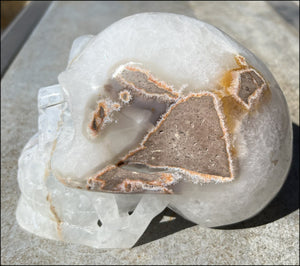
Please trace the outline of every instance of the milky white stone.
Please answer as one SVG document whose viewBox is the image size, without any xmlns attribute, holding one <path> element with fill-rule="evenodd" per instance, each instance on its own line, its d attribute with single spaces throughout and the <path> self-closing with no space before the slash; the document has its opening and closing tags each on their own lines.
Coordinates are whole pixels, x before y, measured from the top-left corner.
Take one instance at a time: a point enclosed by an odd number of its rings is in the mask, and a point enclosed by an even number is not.
<svg viewBox="0 0 300 266">
<path fill-rule="evenodd" d="M 234 223 L 249 218 L 261 210 L 277 193 L 285 180 L 291 160 L 292 138 L 291 122 L 286 102 L 280 88 L 266 66 L 250 52 L 224 33 L 209 24 L 181 15 L 162 13 L 142 13 L 125 18 L 115 23 L 96 36 L 85 35 L 75 40 L 70 53 L 67 69 L 59 75 L 59 84 L 40 89 L 38 98 L 39 116 L 39 132 L 26 144 L 19 160 L 18 182 L 22 193 L 17 210 L 17 220 L 22 227 L 31 232 L 44 237 L 87 245 L 98 248 L 123 248 L 132 247 L 145 230 L 152 219 L 167 206 L 187 219 L 204 226 L 211 227 Z M 94 103 L 104 91 L 103 87 L 119 66 L 129 62 L 140 63 L 161 80 L 167 81 L 176 91 L 186 95 L 191 92 L 211 91 L 215 89 L 225 71 L 237 67 L 234 58 L 237 54 L 243 56 L 249 64 L 259 71 L 268 84 L 271 92 L 271 99 L 263 105 L 259 111 L 243 119 L 237 135 L 239 168 L 238 174 L 232 182 L 224 183 L 195 184 L 191 182 L 183 182 L 179 184 L 181 193 L 169 195 L 155 194 L 119 194 L 96 192 L 75 188 L 74 184 L 82 185 L 88 176 L 103 168 L 111 161 L 115 163 L 122 153 L 137 144 L 145 132 L 151 128 L 148 111 L 138 111 L 133 108 L 120 115 L 124 122 L 111 125 L 110 133 L 96 140 L 92 140 L 85 129 Z M 98 227 L 97 220 L 101 220 L 102 226 Z M 127 213 L 134 210 L 132 214 Z"/>
</svg>

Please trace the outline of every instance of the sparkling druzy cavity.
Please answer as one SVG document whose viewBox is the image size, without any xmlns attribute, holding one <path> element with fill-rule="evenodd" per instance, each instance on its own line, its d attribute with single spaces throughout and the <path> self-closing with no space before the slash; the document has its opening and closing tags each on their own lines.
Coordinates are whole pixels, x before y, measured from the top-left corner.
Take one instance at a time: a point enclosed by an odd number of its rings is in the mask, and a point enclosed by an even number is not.
<svg viewBox="0 0 300 266">
<path fill-rule="evenodd" d="M 127 248 L 133 246 L 155 216 L 168 206 L 187 219 L 204 226 L 218 226 L 237 222 L 251 217 L 263 208 L 276 194 L 284 182 L 291 160 L 291 123 L 285 99 L 273 76 L 259 59 L 224 33 L 212 26 L 200 21 L 180 15 L 161 13 L 145 13 L 128 17 L 115 23 L 96 36 L 82 36 L 73 42 L 67 69 L 58 76 L 60 84 L 40 89 L 39 94 L 39 131 L 26 145 L 19 159 L 18 183 L 22 192 L 17 211 L 17 220 L 22 227 L 31 232 L 47 238 L 84 244 L 98 248 Z"/>
</svg>

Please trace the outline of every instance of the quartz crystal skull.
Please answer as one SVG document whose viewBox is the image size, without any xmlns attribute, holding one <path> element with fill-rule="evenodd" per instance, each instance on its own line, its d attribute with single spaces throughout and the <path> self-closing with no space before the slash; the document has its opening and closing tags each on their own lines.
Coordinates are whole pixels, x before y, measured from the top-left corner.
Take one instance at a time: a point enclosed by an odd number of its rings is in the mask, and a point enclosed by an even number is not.
<svg viewBox="0 0 300 266">
<path fill-rule="evenodd" d="M 277 193 L 285 180 L 291 160 L 292 138 L 291 123 L 285 98 L 272 75 L 259 59 L 223 32 L 208 24 L 185 16 L 165 13 L 142 13 L 125 18 L 115 23 L 96 36 L 82 36 L 74 41 L 66 70 L 58 76 L 59 84 L 40 89 L 38 98 L 39 116 L 39 131 L 26 145 L 19 160 L 18 182 L 22 193 L 17 210 L 17 220 L 22 227 L 31 232 L 44 237 L 83 244 L 99 248 L 120 248 L 133 246 L 155 216 L 168 207 L 187 219 L 204 226 L 211 227 L 234 223 L 251 217 L 261 210 Z"/>
</svg>

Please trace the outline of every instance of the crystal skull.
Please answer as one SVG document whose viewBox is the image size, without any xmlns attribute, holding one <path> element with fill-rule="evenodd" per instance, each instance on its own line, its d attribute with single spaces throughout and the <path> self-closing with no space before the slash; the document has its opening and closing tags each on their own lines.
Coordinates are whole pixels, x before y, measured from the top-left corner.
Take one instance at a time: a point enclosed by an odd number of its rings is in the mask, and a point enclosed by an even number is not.
<svg viewBox="0 0 300 266">
<path fill-rule="evenodd" d="M 187 219 L 203 226 L 211 227 L 234 223 L 249 218 L 261 210 L 277 193 L 285 180 L 291 162 L 292 150 L 292 131 L 287 104 L 279 86 L 270 72 L 258 58 L 223 32 L 208 24 L 186 16 L 166 13 L 141 13 L 122 19 L 95 36 L 88 35 L 77 38 L 72 45 L 67 69 L 58 76 L 59 84 L 40 89 L 38 97 L 39 119 L 39 131 L 27 143 L 19 159 L 18 182 L 22 193 L 17 210 L 17 220 L 22 227 L 31 232 L 44 237 L 87 245 L 98 248 L 127 248 L 133 246 L 155 216 L 167 206 Z"/>
</svg>

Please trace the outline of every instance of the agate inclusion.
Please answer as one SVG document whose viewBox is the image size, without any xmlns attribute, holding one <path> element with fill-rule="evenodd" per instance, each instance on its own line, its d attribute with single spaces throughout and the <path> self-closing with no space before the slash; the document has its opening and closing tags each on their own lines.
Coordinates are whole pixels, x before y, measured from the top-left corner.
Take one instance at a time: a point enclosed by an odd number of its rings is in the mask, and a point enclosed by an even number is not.
<svg viewBox="0 0 300 266">
<path fill-rule="evenodd" d="M 82 36 L 73 42 L 67 69 L 59 75 L 59 84 L 39 89 L 39 131 L 26 145 L 19 160 L 18 182 L 22 193 L 17 210 L 17 220 L 22 227 L 31 232 L 44 237 L 87 245 L 99 248 L 124 248 L 133 246 L 153 218 L 165 208 L 169 207 L 187 219 L 204 226 L 218 226 L 237 222 L 249 218 L 261 210 L 277 193 L 285 180 L 291 160 L 292 137 L 291 124 L 285 99 L 273 76 L 259 59 L 224 33 L 210 25 L 185 16 L 165 13 L 141 13 L 118 21 L 96 36 Z"/>
</svg>

